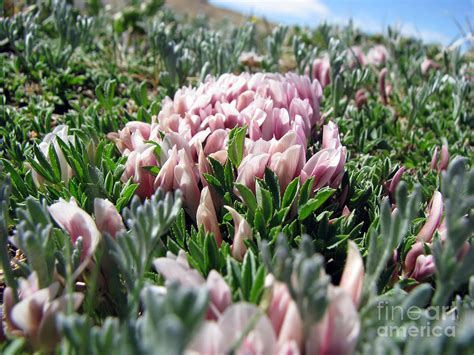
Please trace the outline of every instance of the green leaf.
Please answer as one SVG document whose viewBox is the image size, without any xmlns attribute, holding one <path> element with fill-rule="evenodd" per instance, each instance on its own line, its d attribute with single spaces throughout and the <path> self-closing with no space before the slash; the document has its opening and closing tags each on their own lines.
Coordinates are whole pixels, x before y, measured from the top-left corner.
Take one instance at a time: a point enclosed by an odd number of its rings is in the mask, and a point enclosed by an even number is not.
<svg viewBox="0 0 474 355">
<path fill-rule="evenodd" d="M 224 168 L 224 178 L 225 186 L 227 191 L 232 192 L 233 188 L 234 180 L 234 171 L 232 162 L 229 160 L 227 160 L 225 165 Z"/>
<path fill-rule="evenodd" d="M 35 171 L 35 172 L 41 176 L 45 179 L 51 182 L 54 182 L 54 177 L 52 177 L 46 169 L 44 169 L 42 165 L 41 165 L 35 160 L 29 157 L 27 157 L 28 162 L 32 167 Z"/>
<path fill-rule="evenodd" d="M 18 173 L 16 169 L 12 166 L 8 160 L 4 159 L 2 159 L 2 163 L 3 163 L 6 170 L 10 175 L 13 183 L 14 188 L 18 191 L 19 191 L 22 196 L 27 196 L 28 194 L 28 189 L 26 185 L 21 177 Z"/>
<path fill-rule="evenodd" d="M 307 218 L 326 202 L 330 196 L 332 196 L 335 190 L 330 188 L 323 188 L 317 192 L 316 196 L 307 201 L 307 203 L 299 208 L 298 215 L 299 213 L 299 220 L 304 220 Z"/>
<path fill-rule="evenodd" d="M 235 184 L 235 185 L 242 197 L 249 210 L 249 212 L 252 216 L 254 214 L 257 207 L 257 201 L 252 191 L 246 186 L 242 184 L 236 183 Z"/>
<path fill-rule="evenodd" d="M 161 170 L 160 167 L 156 166 L 143 166 L 142 168 L 149 172 L 150 173 L 154 176 L 157 176 Z"/>
<path fill-rule="evenodd" d="M 203 175 L 205 178 L 208 184 L 215 189 L 217 193 L 218 193 L 222 196 L 224 196 L 226 192 L 218 179 L 212 175 L 204 173 Z"/>
<path fill-rule="evenodd" d="M 264 287 L 264 282 L 266 274 L 265 273 L 265 269 L 263 265 L 262 266 L 261 264 L 253 278 L 252 286 L 249 297 L 249 300 L 251 303 L 258 304 L 263 293 Z"/>
<path fill-rule="evenodd" d="M 226 267 L 228 274 L 229 279 L 229 283 L 232 289 L 236 289 L 240 287 L 242 282 L 241 271 L 238 262 L 233 258 L 229 255 L 226 262 Z"/>
<path fill-rule="evenodd" d="M 299 202 L 299 206 L 301 206 L 305 204 L 308 200 L 312 192 L 312 189 L 314 181 L 314 177 L 312 176 L 309 178 L 308 178 L 302 186 L 300 192 Z"/>
<path fill-rule="evenodd" d="M 52 143 L 49 147 L 48 151 L 49 161 L 50 159 L 53 175 L 55 177 L 56 181 L 61 181 L 62 175 L 61 167 L 60 164 L 58 156 L 53 144 Z"/>
<path fill-rule="evenodd" d="M 211 157 L 208 158 L 208 159 L 212 167 L 213 173 L 212 175 L 217 179 L 222 186 L 223 188 L 225 185 L 225 173 L 224 168 L 220 163 L 220 162 L 215 159 Z"/>
<path fill-rule="evenodd" d="M 266 221 L 270 221 L 273 215 L 273 200 L 272 195 L 269 191 L 262 187 L 262 183 L 259 181 L 257 181 L 256 188 L 256 198 L 258 206 L 260 207 L 263 213 L 263 215 Z"/>
<path fill-rule="evenodd" d="M 59 181 L 55 179 L 55 176 L 52 168 L 50 164 L 43 153 L 38 147 L 37 145 L 34 145 L 33 148 L 34 153 L 38 163 L 37 165 L 40 165 L 42 169 L 41 170 L 47 174 L 42 176 L 46 178 L 50 181 L 53 182 L 59 182 L 60 180 Z"/>
<path fill-rule="evenodd" d="M 280 198 L 281 200 L 280 191 L 280 185 L 278 179 L 278 178 L 273 171 L 268 168 L 265 168 L 265 177 L 264 175 L 265 182 L 269 189 L 273 198 L 274 205 L 277 210 L 280 208 Z"/>
<path fill-rule="evenodd" d="M 220 269 L 220 260 L 219 256 L 220 256 L 216 240 L 214 235 L 210 233 L 206 233 L 204 241 L 204 252 L 205 262 L 207 270 L 213 269 L 218 270 Z"/>
<path fill-rule="evenodd" d="M 299 182 L 299 177 L 297 177 L 291 182 L 290 183 L 285 190 L 283 197 L 281 206 L 282 208 L 291 206 L 296 196 L 298 190 Z"/>
<path fill-rule="evenodd" d="M 117 201 L 116 206 L 117 210 L 120 211 L 129 203 L 135 192 L 138 187 L 138 184 L 130 184 L 123 189 L 119 198 Z"/>
<path fill-rule="evenodd" d="M 244 145 L 247 128 L 246 125 L 242 127 L 236 127 L 232 129 L 229 135 L 228 150 L 228 156 L 230 160 L 234 166 L 239 167 L 241 161 L 242 161 L 244 149 Z"/>
<path fill-rule="evenodd" d="M 199 245 L 195 238 L 189 238 L 188 243 L 189 253 L 196 263 L 196 267 L 199 268 L 200 271 L 204 273 L 206 270 L 206 260 L 205 256 L 203 252 L 203 248 Z"/>
<path fill-rule="evenodd" d="M 244 300 L 249 301 L 250 299 L 250 294 L 252 287 L 253 282 L 256 271 L 256 264 L 255 257 L 252 251 L 248 250 L 245 255 L 242 266 L 242 283 L 241 287 L 244 298 Z"/>
<path fill-rule="evenodd" d="M 83 159 L 83 157 L 79 151 L 77 150 L 81 148 L 76 145 L 75 147 L 71 147 L 58 137 L 57 136 L 57 141 L 69 165 L 71 166 L 75 173 L 80 179 L 80 180 L 90 182 L 88 174 L 88 170 Z"/>
<path fill-rule="evenodd" d="M 265 236 L 266 236 L 266 223 L 264 215 L 261 208 L 259 207 L 258 207 L 255 212 L 255 216 L 253 225 L 255 229 L 259 232 L 262 238 Z"/>
</svg>

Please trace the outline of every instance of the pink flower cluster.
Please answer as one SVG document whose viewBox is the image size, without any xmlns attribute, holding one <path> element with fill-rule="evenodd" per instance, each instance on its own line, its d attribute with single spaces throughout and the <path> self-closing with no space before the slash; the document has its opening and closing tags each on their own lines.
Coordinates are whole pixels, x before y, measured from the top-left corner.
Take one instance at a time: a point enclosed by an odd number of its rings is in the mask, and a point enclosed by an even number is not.
<svg viewBox="0 0 474 355">
<path fill-rule="evenodd" d="M 404 273 L 406 277 L 412 278 L 418 281 L 422 281 L 435 273 L 436 267 L 433 255 L 425 255 L 425 246 L 429 251 L 434 243 L 433 238 L 436 232 L 438 232 L 442 243 L 447 239 L 447 230 L 446 223 L 443 217 L 444 204 L 442 195 L 439 191 L 435 191 L 429 207 L 429 212 L 425 223 L 417 235 L 417 242 L 414 243 L 406 256 L 404 264 Z M 468 252 L 470 248 L 470 244 L 466 241 L 459 250 L 457 256 L 457 260 L 462 260 Z"/>
<path fill-rule="evenodd" d="M 350 70 L 358 65 L 365 67 L 368 63 L 377 66 L 383 66 L 390 57 L 389 53 L 386 47 L 382 45 L 376 45 L 370 49 L 366 56 L 361 47 L 357 46 L 350 47 L 347 51 L 347 62 Z M 311 73 L 313 78 L 319 80 L 323 88 L 330 83 L 331 73 L 331 68 L 329 56 L 327 54 L 314 60 L 311 67 Z"/>
<path fill-rule="evenodd" d="M 322 319 L 312 324 L 305 324 L 296 303 L 292 298 L 286 284 L 276 281 L 272 274 L 268 275 L 265 284 L 267 291 L 266 295 L 268 306 L 265 312 L 254 305 L 243 302 L 232 304 L 231 290 L 222 276 L 213 269 L 206 279 L 189 266 L 185 253 L 181 251 L 177 257 L 171 254 L 166 257 L 159 258 L 154 261 L 155 268 L 168 281 L 178 282 L 184 287 L 207 287 L 209 294 L 210 302 L 205 322 L 188 346 L 186 353 L 193 354 L 221 354 L 229 352 L 231 347 L 240 337 L 244 338 L 235 350 L 236 354 L 289 354 L 296 355 L 304 352 L 308 354 L 349 354 L 353 352 L 360 332 L 360 320 L 357 310 L 360 302 L 364 273 L 363 261 L 357 246 L 351 241 L 349 245 L 348 255 L 340 284 L 336 286 L 330 285 L 328 291 L 329 304 Z"/>
<path fill-rule="evenodd" d="M 128 157 L 125 171 L 122 177 L 123 181 L 130 180 L 140 185 L 136 193 L 143 198 L 149 197 L 159 186 L 167 191 L 179 188 L 183 192 L 184 206 L 191 217 L 199 219 L 196 215 L 200 202 L 208 204 L 200 210 L 214 220 L 214 206 L 210 206 L 211 198 L 201 198 L 201 186 L 208 186 L 202 174 L 212 171 L 207 157 L 211 157 L 224 164 L 227 159 L 227 145 L 231 128 L 247 126 L 243 159 L 237 171 L 237 181 L 254 190 L 256 177 L 262 178 L 266 167 L 272 169 L 279 179 L 283 190 L 293 178 L 300 177 L 304 180 L 311 176 L 315 176 L 315 189 L 324 186 L 338 186 L 342 178 L 347 151 L 340 143 L 337 126 L 331 122 L 323 128 L 322 149 L 310 159 L 306 160 L 306 150 L 309 139 L 314 136 L 313 129 L 322 126 L 319 105 L 322 93 L 318 80 L 311 82 L 308 76 L 301 76 L 290 73 L 284 74 L 244 73 L 240 75 L 225 74 L 217 78 L 210 77 L 196 88 L 185 87 L 177 91 L 173 99 L 165 98 L 161 111 L 151 124 L 140 122 L 129 122 L 120 132 L 109 134 L 123 155 Z M 149 169 L 157 165 L 160 169 L 156 176 Z"/>
<path fill-rule="evenodd" d="M 3 311 L 5 318 L 5 330 L 11 335 L 25 337 L 35 346 L 46 352 L 51 352 L 60 339 L 60 334 L 57 324 L 57 320 L 60 313 L 66 313 L 68 300 L 67 296 L 63 295 L 56 297 L 60 292 L 60 284 L 56 281 L 46 288 L 40 288 L 38 278 L 36 272 L 32 272 L 27 279 L 19 278 L 19 300 L 15 305 L 14 296 L 14 290 L 10 287 L 6 287 L 3 296 Z M 83 294 L 77 292 L 73 292 L 70 300 L 74 310 L 77 310 L 83 301 Z"/>
<path fill-rule="evenodd" d="M 73 277 L 75 279 L 88 267 L 93 260 L 94 254 L 102 238 L 102 235 L 106 233 L 115 238 L 118 233 L 125 229 L 122 218 L 111 201 L 105 199 L 95 198 L 94 203 L 94 210 L 95 220 L 85 211 L 79 207 L 73 198 L 68 202 L 62 199 L 47 208 L 51 216 L 60 228 L 67 232 L 71 238 L 72 243 L 75 244 L 79 238 L 82 238 L 82 246 L 81 263 L 74 272 Z"/>
</svg>

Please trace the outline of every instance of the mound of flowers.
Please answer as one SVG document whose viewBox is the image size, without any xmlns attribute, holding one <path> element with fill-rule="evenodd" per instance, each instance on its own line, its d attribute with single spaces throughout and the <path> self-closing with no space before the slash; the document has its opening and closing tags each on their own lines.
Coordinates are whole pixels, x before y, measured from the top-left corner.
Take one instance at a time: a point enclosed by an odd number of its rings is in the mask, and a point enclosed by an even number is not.
<svg viewBox="0 0 474 355">
<path fill-rule="evenodd" d="M 338 187 L 342 178 L 347 150 L 341 145 L 337 126 L 331 122 L 323 127 L 319 107 L 321 96 L 321 86 L 317 80 L 311 82 L 308 76 L 300 76 L 293 74 L 244 74 L 239 75 L 225 74 L 217 78 L 210 77 L 196 88 L 185 87 L 177 91 L 173 100 L 166 98 L 161 111 L 151 124 L 130 121 L 121 131 L 109 135 L 116 143 L 122 154 L 128 157 L 125 171 L 122 178 L 125 182 L 129 179 L 140 185 L 136 193 L 142 198 L 149 197 L 159 187 L 167 191 L 179 188 L 183 193 L 185 207 L 192 218 L 196 217 L 202 188 L 207 185 L 204 174 L 209 173 L 211 168 L 207 159 L 212 158 L 224 164 L 228 158 L 228 147 L 232 129 L 243 126 L 245 130 L 240 164 L 237 168 L 237 181 L 255 191 L 255 178 L 262 178 L 266 167 L 275 172 L 283 189 L 296 177 L 300 176 L 303 182 L 310 176 L 315 176 L 315 189 L 324 186 Z M 306 151 L 309 142 L 321 136 L 322 127 L 322 146 L 318 153 L 307 159 Z M 156 177 L 149 167 L 160 167 Z"/>
</svg>

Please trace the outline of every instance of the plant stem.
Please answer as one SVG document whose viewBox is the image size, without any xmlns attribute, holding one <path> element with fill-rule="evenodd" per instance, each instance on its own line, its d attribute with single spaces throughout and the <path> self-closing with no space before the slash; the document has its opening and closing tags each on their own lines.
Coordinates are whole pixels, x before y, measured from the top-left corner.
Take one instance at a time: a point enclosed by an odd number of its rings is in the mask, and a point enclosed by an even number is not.
<svg viewBox="0 0 474 355">
<path fill-rule="evenodd" d="M 2 239 L 2 246 L 0 249 L 0 257 L 3 271 L 6 283 L 6 285 L 12 288 L 15 302 L 18 302 L 17 283 L 15 277 L 14 279 L 13 271 L 11 267 L 10 258 L 8 252 L 8 248 L 7 235 L 2 232 L 4 232 L 2 229 L 1 241 Z"/>
</svg>

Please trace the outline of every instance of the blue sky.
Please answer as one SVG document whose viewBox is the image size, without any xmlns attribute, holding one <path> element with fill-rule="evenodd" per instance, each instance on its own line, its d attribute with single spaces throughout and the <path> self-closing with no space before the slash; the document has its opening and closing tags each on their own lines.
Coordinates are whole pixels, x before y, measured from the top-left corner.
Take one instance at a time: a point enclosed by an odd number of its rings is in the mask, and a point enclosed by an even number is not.
<svg viewBox="0 0 474 355">
<path fill-rule="evenodd" d="M 429 42 L 435 42 L 448 45 L 460 37 L 461 33 L 455 19 L 466 29 L 467 25 L 466 18 L 469 18 L 471 25 L 474 26 L 474 0 L 401 0 L 397 1 L 353 0 L 338 0 L 334 1 L 326 0 L 208 0 L 214 5 L 235 10 L 250 15 L 263 16 L 272 22 L 288 24 L 296 24 L 312 26 L 324 21 L 342 24 L 347 23 L 348 19 L 352 18 L 355 25 L 365 31 L 372 33 L 383 32 L 388 25 L 395 25 L 406 35 L 417 37 Z"/>
</svg>

